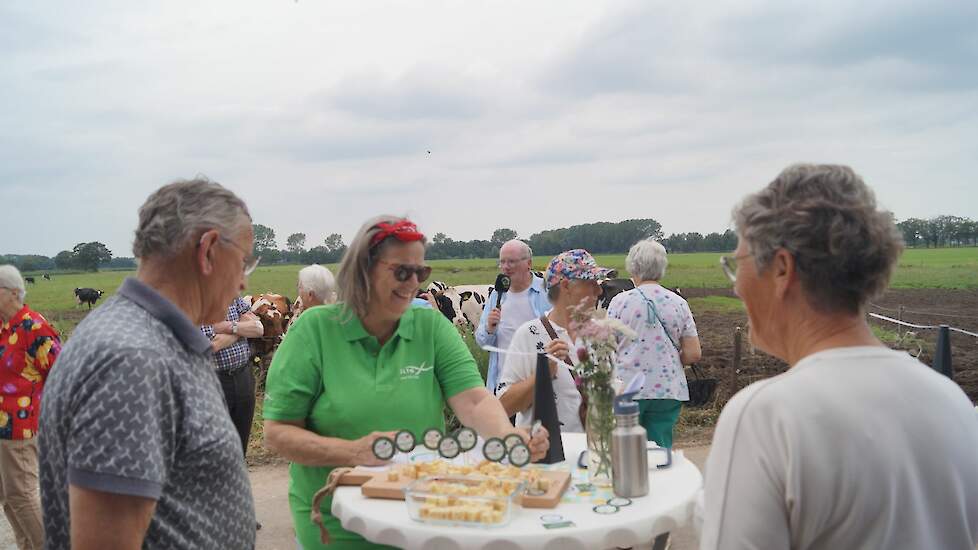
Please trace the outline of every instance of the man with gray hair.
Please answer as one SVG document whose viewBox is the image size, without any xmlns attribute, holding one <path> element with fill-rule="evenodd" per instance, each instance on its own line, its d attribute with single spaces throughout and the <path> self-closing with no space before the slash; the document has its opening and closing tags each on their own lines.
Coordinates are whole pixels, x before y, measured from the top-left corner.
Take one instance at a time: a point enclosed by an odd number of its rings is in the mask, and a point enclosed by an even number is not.
<svg viewBox="0 0 978 550">
<path fill-rule="evenodd" d="M 211 343 L 197 327 L 223 321 L 228 304 L 245 288 L 247 275 L 254 269 L 252 220 L 244 203 L 229 190 L 204 178 L 168 184 L 152 194 L 141 208 L 132 251 L 140 261 L 136 277 L 125 279 L 117 294 L 79 323 L 48 381 L 41 413 L 40 449 L 42 502 L 47 549 L 154 548 L 253 548 L 255 543 L 255 511 L 240 441 L 225 407 L 221 387 L 212 366 Z"/>
<path fill-rule="evenodd" d="M 502 349 L 508 349 L 516 329 L 531 319 L 538 318 L 552 308 L 546 294 L 543 278 L 535 276 L 532 271 L 532 250 L 524 241 L 514 239 L 502 244 L 499 253 L 499 266 L 501 273 L 509 277 L 511 281 L 510 289 L 498 299 L 491 291 L 474 336 L 480 346 L 490 345 Z M 496 352 L 490 352 L 486 387 L 495 394 L 506 356 Z"/>
</svg>

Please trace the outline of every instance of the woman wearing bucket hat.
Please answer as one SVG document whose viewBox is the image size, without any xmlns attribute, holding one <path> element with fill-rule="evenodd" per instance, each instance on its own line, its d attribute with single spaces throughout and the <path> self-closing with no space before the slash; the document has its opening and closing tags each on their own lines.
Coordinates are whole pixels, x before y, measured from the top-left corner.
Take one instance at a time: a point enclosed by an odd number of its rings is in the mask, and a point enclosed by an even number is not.
<svg viewBox="0 0 978 550">
<path fill-rule="evenodd" d="M 560 254 L 551 260 L 544 276 L 548 297 L 554 307 L 545 315 L 524 323 L 514 334 L 508 351 L 515 352 L 506 358 L 496 393 L 509 415 L 516 414 L 517 426 L 529 426 L 533 419 L 533 403 L 536 367 L 536 353 L 545 352 L 564 360 L 559 364 L 551 359 L 550 368 L 553 379 L 557 410 L 562 432 L 580 432 L 584 430 L 581 415 L 581 398 L 571 370 L 578 362 L 577 354 L 572 352 L 576 336 L 569 329 L 572 309 L 581 305 L 593 309 L 600 293 L 599 281 L 616 275 L 613 269 L 599 267 L 590 253 L 582 249 L 574 249 Z"/>
</svg>

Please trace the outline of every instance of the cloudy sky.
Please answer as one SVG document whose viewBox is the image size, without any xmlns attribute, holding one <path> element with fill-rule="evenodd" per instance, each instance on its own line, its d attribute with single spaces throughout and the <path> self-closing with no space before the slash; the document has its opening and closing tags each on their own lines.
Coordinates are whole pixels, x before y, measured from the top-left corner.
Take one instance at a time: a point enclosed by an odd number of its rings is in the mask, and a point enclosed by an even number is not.
<svg viewBox="0 0 978 550">
<path fill-rule="evenodd" d="M 727 2 L 503 1 L 263 2 L 0 3 L 0 177 L 7 231 L 0 252 L 54 254 L 81 241 L 102 241 L 118 256 L 129 256 L 137 208 L 154 188 L 174 179 L 204 174 L 242 195 L 257 222 L 274 228 L 281 246 L 291 232 L 305 232 L 312 246 L 334 231 L 348 239 L 364 219 L 378 213 L 408 214 L 428 233 L 443 232 L 456 239 L 488 238 L 495 227 L 511 227 L 521 235 L 578 223 L 653 217 L 669 232 L 722 231 L 729 226 L 730 209 L 741 196 L 764 185 L 789 163 L 803 161 L 849 163 L 875 188 L 882 203 L 901 219 L 946 214 L 978 216 L 978 3 L 933 1 L 800 2 L 739 0 Z"/>
</svg>

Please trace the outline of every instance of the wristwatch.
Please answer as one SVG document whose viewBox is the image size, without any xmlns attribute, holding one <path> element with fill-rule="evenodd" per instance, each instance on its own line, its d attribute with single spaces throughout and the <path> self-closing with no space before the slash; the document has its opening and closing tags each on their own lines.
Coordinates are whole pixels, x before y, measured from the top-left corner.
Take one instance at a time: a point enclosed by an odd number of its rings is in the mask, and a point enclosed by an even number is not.
<svg viewBox="0 0 978 550">
<path fill-rule="evenodd" d="M 236 321 L 232 321 L 231 324 L 231 334 L 233 335 L 237 335 L 238 331 L 238 322 Z"/>
</svg>

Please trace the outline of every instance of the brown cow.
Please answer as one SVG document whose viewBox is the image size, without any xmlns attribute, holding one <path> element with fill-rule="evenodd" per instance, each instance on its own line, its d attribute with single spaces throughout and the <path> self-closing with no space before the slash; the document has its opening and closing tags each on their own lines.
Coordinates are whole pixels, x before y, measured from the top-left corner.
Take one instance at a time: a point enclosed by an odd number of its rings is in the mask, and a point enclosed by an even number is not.
<svg viewBox="0 0 978 550">
<path fill-rule="evenodd" d="M 253 350 L 257 355 L 264 356 L 276 349 L 280 343 L 288 327 L 289 321 L 292 315 L 291 301 L 286 297 L 279 294 L 265 293 L 254 297 L 248 296 L 244 298 L 246 302 L 250 302 L 252 312 L 258 316 L 264 326 L 264 333 L 262 337 L 251 340 Z"/>
</svg>

